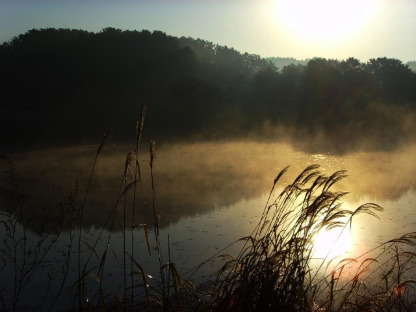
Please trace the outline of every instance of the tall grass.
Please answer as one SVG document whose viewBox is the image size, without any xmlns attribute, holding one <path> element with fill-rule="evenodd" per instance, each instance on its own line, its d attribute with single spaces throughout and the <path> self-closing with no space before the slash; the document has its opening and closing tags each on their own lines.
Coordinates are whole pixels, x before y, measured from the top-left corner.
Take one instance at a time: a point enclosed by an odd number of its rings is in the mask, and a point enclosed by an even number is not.
<svg viewBox="0 0 416 312">
<path fill-rule="evenodd" d="M 3 295 L 4 289 L 0 290 L 1 307 L 3 311 L 18 311 L 28 303 L 21 303 L 21 294 L 28 289 L 36 276 L 48 263 L 48 257 L 58 241 L 62 236 L 66 236 L 68 249 L 62 253 L 61 265 L 61 276 L 48 276 L 50 281 L 53 277 L 57 281 L 54 289 L 47 289 L 53 297 L 49 307 L 45 311 L 52 311 L 64 291 L 72 257 L 73 244 L 75 237 L 75 216 L 77 211 L 75 202 L 78 190 L 77 183 L 66 201 L 57 205 L 57 214 L 45 219 L 39 230 L 40 234 L 35 236 L 28 230 L 33 216 L 27 215 L 23 209 L 27 199 L 22 187 L 15 165 L 3 154 L 0 159 L 7 164 L 6 173 L 7 177 L 6 185 L 0 187 L 5 204 L 0 211 L 0 222 L 4 235 L 1 239 L 0 252 L 0 271 L 7 272 L 12 272 L 12 280 L 8 280 L 12 290 L 10 297 Z M 41 307 L 30 307 L 35 310 Z"/>
<path fill-rule="evenodd" d="M 143 103 L 141 114 L 136 126 L 136 147 L 134 151 L 135 157 L 135 169 L 134 182 L 135 180 L 133 195 L 132 219 L 131 230 L 131 261 L 130 272 L 133 272 L 134 268 L 135 249 L 134 242 L 134 231 L 137 226 L 135 218 L 136 198 L 137 180 L 139 181 L 142 194 L 143 194 L 143 189 L 141 177 L 141 172 L 139 160 L 139 151 L 142 134 L 144 124 L 146 109 L 146 105 L 147 104 Z M 133 306 L 134 296 L 134 274 L 131 274 L 131 303 Z M 150 247 L 149 250 L 150 253 Z"/>
<path fill-rule="evenodd" d="M 239 240 L 243 247 L 237 255 L 219 255 L 227 261 L 219 270 L 210 296 L 202 301 L 191 283 L 180 276 L 172 259 L 170 239 L 168 234 L 165 250 L 162 243 L 160 218 L 157 208 L 157 182 L 154 175 L 156 164 L 156 143 L 150 140 L 149 152 L 150 178 L 152 192 L 150 202 L 144 199 L 139 154 L 146 108 L 144 103 L 136 127 L 135 148 L 126 155 L 124 171 L 121 175 L 119 193 L 104 223 L 91 244 L 86 242 L 83 231 L 83 215 L 88 206 L 88 195 L 97 163 L 109 134 L 107 133 L 97 148 L 83 198 L 79 207 L 75 207 L 76 188 L 66 202 L 58 206 L 60 212 L 52 230 L 43 233 L 34 245 L 28 245 L 23 213 L 25 197 L 16 180 L 15 168 L 7 158 L 2 157 L 9 165 L 9 188 L 2 188 L 3 195 L 7 200 L 8 208 L 2 210 L 2 224 L 6 234 L 4 246 L 0 247 L 1 269 L 13 267 L 13 290 L 11 298 L 2 299 L 3 310 L 17 311 L 21 308 L 20 295 L 46 260 L 47 255 L 67 228 L 68 236 L 68 250 L 64 255 L 62 280 L 48 310 L 53 311 L 60 296 L 67 291 L 74 296 L 72 310 L 83 311 L 107 310 L 124 311 L 146 310 L 151 311 L 322 311 L 416 311 L 416 266 L 416 233 L 411 233 L 388 241 L 359 256 L 343 259 L 330 259 L 329 255 L 317 262 L 313 255 L 315 238 L 322 231 L 338 228 L 345 230 L 356 224 L 352 221 L 362 213 L 376 217 L 383 208 L 373 203 L 365 204 L 354 210 L 345 209 L 342 203 L 345 192 L 333 191 L 335 184 L 346 176 L 346 171 L 339 171 L 327 176 L 320 171 L 317 165 L 307 167 L 293 182 L 282 189 L 279 183 L 289 168 L 283 169 L 274 180 L 260 220 L 251 233 Z M 121 212 L 123 218 L 119 225 L 123 240 L 122 257 L 122 282 L 118 292 L 105 292 L 105 273 L 113 233 L 116 229 L 116 212 Z M 151 243 L 148 236 L 153 230 L 159 277 L 159 283 L 155 286 L 149 286 L 150 277 L 139 262 L 140 253 L 151 253 Z M 135 218 L 138 208 L 151 210 L 153 214 L 153 225 L 144 224 Z M 135 231 L 143 226 L 147 250 L 137 250 Z M 72 286 L 66 285 L 72 261 L 76 262 L 78 276 Z M 132 196 L 131 223 L 128 223 L 128 196 Z M 96 281 L 94 289 L 86 280 Z M 162 256 L 167 251 L 168 258 L 166 263 Z M 18 230 L 19 222 L 23 223 L 22 231 Z M 101 250 L 97 247 L 101 242 L 105 247 Z M 132 231 L 128 245 L 128 230 Z M 102 233 L 109 228 L 107 236 Z M 82 252 L 86 255 L 83 261 Z"/>
<path fill-rule="evenodd" d="M 402 237 L 391 240 L 356 258 L 343 259 L 333 266 L 325 264 L 338 261 L 327 257 L 317 267 L 314 263 L 313 252 L 314 240 L 319 232 L 339 227 L 343 229 L 352 225 L 353 218 L 362 213 L 376 216 L 382 207 L 372 203 L 365 204 L 352 211 L 343 208 L 341 200 L 346 193 L 332 191 L 333 185 L 345 176 L 345 171 L 339 171 L 329 176 L 322 174 L 316 164 L 306 168 L 294 181 L 277 194 L 277 183 L 288 168 L 280 172 L 276 178 L 260 220 L 251 235 L 240 239 L 246 243 L 237 256 L 224 255 L 228 260 L 219 271 L 214 290 L 213 310 L 222 311 L 415 311 L 416 305 L 415 279 L 410 278 L 416 276 L 415 263 L 415 253 L 411 250 L 416 244 L 416 233 L 410 233 Z M 353 274 L 347 274 L 347 267 L 359 262 Z M 369 257 L 370 252 L 375 253 L 376 257 Z M 389 256 L 390 250 L 394 250 L 394 254 Z"/>
<path fill-rule="evenodd" d="M 160 277 L 160 283 L 157 287 L 153 288 L 148 285 L 147 281 L 151 276 L 146 274 L 137 260 L 135 249 L 135 229 L 141 226 L 143 227 L 148 253 L 151 254 L 151 249 L 147 224 L 137 223 L 135 219 L 135 211 L 139 204 L 137 192 L 141 190 L 142 204 L 147 202 L 144 198 L 139 157 L 140 145 L 146 109 L 144 102 L 136 128 L 136 147 L 126 155 L 124 171 L 119 194 L 113 207 L 96 239 L 94 244 L 88 245 L 89 255 L 83 266 L 83 271 L 79 270 L 79 276 L 75 284 L 79 286 L 77 295 L 78 301 L 78 310 L 89 310 L 99 306 L 104 311 L 110 306 L 124 311 L 133 310 L 144 301 L 144 306 L 148 311 L 152 310 L 152 306 L 159 306 L 166 310 L 172 303 L 169 298 L 169 289 L 174 288 L 175 292 L 182 286 L 182 281 L 171 260 L 169 252 L 169 263 L 163 263 L 160 233 L 160 218 L 156 210 L 156 196 L 154 174 L 154 168 L 156 157 L 155 141 L 150 141 L 149 158 L 152 192 L 151 207 L 144 206 L 144 208 L 151 208 L 153 212 L 153 227 Z M 123 247 L 122 264 L 123 270 L 122 295 L 116 293 L 105 295 L 102 288 L 106 261 L 109 250 L 111 237 L 114 230 L 116 212 L 121 209 L 123 218 L 120 228 L 123 240 Z M 99 284 L 99 288 L 96 302 L 87 298 L 87 292 L 85 280 L 87 276 L 92 276 Z M 82 221 L 82 212 L 85 206 L 89 186 L 94 172 L 94 168 L 103 144 L 100 144 L 95 157 L 85 196 L 81 206 L 80 218 Z M 98 243 L 103 240 L 103 231 L 110 223 L 110 228 L 105 247 L 100 256 L 97 248 Z M 127 211 L 128 195 L 133 195 L 131 224 L 128 224 Z M 90 261 L 94 254 L 99 261 L 99 265 L 91 267 Z M 131 229 L 130 252 L 127 247 L 127 232 Z M 120 303 L 105 301 L 109 296 L 117 299 Z M 81 252 L 81 244 L 78 246 L 78 260 Z M 79 242 L 81 242 L 81 230 L 79 230 Z M 173 278 L 166 279 L 166 273 Z M 130 260 L 129 269 L 126 263 Z M 134 294 L 137 289 L 139 294 Z M 130 285 L 127 284 L 130 277 Z M 139 280 L 134 279 L 137 275 Z M 92 274 L 95 270 L 98 273 Z M 140 188 L 136 187 L 139 183 Z"/>
<path fill-rule="evenodd" d="M 84 210 L 89 192 L 89 188 L 90 188 L 95 168 L 98 158 L 110 134 L 110 131 L 106 132 L 97 149 L 89 177 L 83 201 L 78 211 L 78 277 L 79 275 L 78 292 L 79 295 L 78 308 L 83 311 L 83 303 L 85 300 L 86 295 L 85 286 L 85 280 L 84 280 L 86 273 L 86 265 L 82 271 L 81 268 L 81 254 L 82 230 Z"/>
</svg>

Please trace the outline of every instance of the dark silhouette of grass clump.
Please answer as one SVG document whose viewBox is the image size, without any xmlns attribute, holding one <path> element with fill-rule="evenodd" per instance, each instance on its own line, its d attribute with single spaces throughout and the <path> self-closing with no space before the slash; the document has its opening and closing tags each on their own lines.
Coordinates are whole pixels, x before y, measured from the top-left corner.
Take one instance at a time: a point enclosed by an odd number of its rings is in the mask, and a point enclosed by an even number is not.
<svg viewBox="0 0 416 312">
<path fill-rule="evenodd" d="M 213 306 L 214 310 L 225 311 L 416 311 L 416 281 L 412 279 L 416 274 L 416 254 L 412 249 L 416 244 L 416 233 L 410 233 L 399 238 L 388 241 L 357 258 L 343 259 L 336 264 L 334 259 L 325 258 L 315 270 L 313 266 L 313 242 L 319 231 L 332 229 L 338 227 L 345 228 L 352 225 L 352 221 L 359 213 L 374 215 L 383 208 L 373 203 L 364 204 L 353 211 L 343 209 L 341 201 L 346 192 L 332 192 L 331 187 L 346 175 L 346 171 L 338 171 L 328 177 L 319 172 L 317 164 L 308 167 L 290 184 L 273 199 L 277 183 L 287 168 L 280 172 L 275 180 L 262 216 L 258 224 L 250 236 L 241 238 L 245 243 L 238 256 L 222 255 L 229 259 L 219 272 L 215 286 Z M 346 274 L 347 267 L 357 263 L 353 274 Z M 332 269 L 325 262 L 335 264 Z M 376 255 L 370 258 L 370 253 Z"/>
</svg>

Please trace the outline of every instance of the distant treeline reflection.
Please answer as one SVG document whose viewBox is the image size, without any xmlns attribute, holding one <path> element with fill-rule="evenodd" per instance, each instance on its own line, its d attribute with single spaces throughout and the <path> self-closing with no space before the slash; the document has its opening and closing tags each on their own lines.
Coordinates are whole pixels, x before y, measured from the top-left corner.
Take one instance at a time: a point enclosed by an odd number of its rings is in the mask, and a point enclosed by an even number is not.
<svg viewBox="0 0 416 312">
<path fill-rule="evenodd" d="M 285 138 L 297 141 L 303 149 L 328 150 L 339 152 L 361 149 L 392 149 L 416 137 L 416 74 L 407 66 L 397 59 L 379 58 L 362 63 L 353 57 L 343 61 L 314 58 L 306 64 L 290 65 L 279 69 L 268 60 L 199 39 L 172 37 L 158 31 L 123 31 L 107 27 L 97 34 L 80 30 L 58 29 L 31 30 L 0 46 L 1 114 L 0 139 L 6 147 L 23 148 L 91 142 L 97 142 L 104 132 L 113 127 L 115 139 L 121 142 L 131 142 L 132 126 L 138 118 L 140 101 L 146 101 L 148 105 L 145 134 L 156 140 L 256 138 L 267 139 Z"/>
</svg>

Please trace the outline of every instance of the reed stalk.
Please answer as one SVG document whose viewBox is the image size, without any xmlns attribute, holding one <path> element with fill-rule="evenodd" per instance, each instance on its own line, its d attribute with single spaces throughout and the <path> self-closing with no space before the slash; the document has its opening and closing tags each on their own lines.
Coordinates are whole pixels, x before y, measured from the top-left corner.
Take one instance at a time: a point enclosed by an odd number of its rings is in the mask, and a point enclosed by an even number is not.
<svg viewBox="0 0 416 312">
<path fill-rule="evenodd" d="M 164 271 L 164 269 L 167 267 L 163 264 L 162 253 L 160 238 L 160 217 L 157 213 L 156 209 L 155 200 L 156 196 L 154 178 L 154 167 L 156 156 L 155 142 L 151 140 L 150 145 L 150 169 L 152 192 L 152 202 L 154 225 L 154 232 L 156 244 L 157 254 L 159 266 L 159 270 L 161 281 L 160 287 L 161 291 L 161 295 L 163 310 L 167 311 L 168 307 L 168 303 L 169 299 L 167 295 L 166 287 L 170 288 L 168 284 L 167 286 Z"/>
<path fill-rule="evenodd" d="M 339 227 L 343 229 L 352 224 L 352 218 L 362 213 L 374 216 L 383 208 L 373 203 L 364 204 L 352 211 L 343 209 L 341 200 L 346 193 L 331 191 L 333 185 L 346 176 L 345 171 L 339 171 L 327 177 L 320 172 L 318 166 L 314 165 L 308 167 L 290 184 L 285 187 L 273 200 L 276 184 L 287 169 L 282 170 L 275 179 L 265 207 L 259 222 L 251 235 L 240 239 L 245 242 L 238 256 L 224 255 L 228 260 L 218 272 L 214 293 L 213 309 L 223 311 L 330 311 L 358 311 L 352 306 L 362 308 L 367 306 L 371 295 L 378 294 L 384 298 L 391 290 L 397 293 L 396 298 L 390 297 L 395 303 L 398 311 L 403 311 L 402 273 L 405 270 L 415 270 L 416 254 L 408 251 L 404 253 L 396 252 L 395 260 L 390 259 L 386 263 L 395 262 L 395 269 L 383 277 L 388 291 L 381 294 L 376 282 L 370 281 L 368 271 L 380 272 L 385 266 L 375 266 L 386 254 L 385 246 L 416 246 L 416 233 L 388 241 L 368 252 L 380 251 L 376 257 L 366 257 L 366 253 L 352 259 L 343 259 L 328 272 L 329 265 L 332 260 L 328 258 L 329 254 L 324 258 L 314 274 L 311 266 L 314 237 L 322 230 L 328 230 Z M 345 276 L 346 266 L 354 262 L 361 263 L 352 278 Z M 391 288 L 387 280 L 393 271 L 397 273 L 396 281 Z M 413 280 L 406 279 L 407 285 L 414 284 Z M 415 303 L 408 303 L 408 307 L 416 307 Z M 398 257 L 407 259 L 405 264 Z M 364 289 L 364 284 L 368 292 L 363 294 Z M 322 263 L 329 263 L 326 267 Z"/>
<path fill-rule="evenodd" d="M 111 131 L 107 131 L 104 135 L 97 149 L 89 177 L 83 201 L 78 212 L 78 276 L 80 280 L 78 287 L 78 309 L 83 312 L 84 308 L 84 298 L 83 294 L 85 294 L 85 280 L 80 278 L 85 275 L 85 271 L 81 273 L 81 249 L 82 231 L 82 227 L 84 210 L 89 192 L 94 172 L 98 157 L 104 146 L 106 141 L 110 135 Z"/>
<path fill-rule="evenodd" d="M 135 169 L 134 182 L 133 201 L 132 214 L 131 237 L 131 265 L 130 269 L 132 273 L 134 269 L 134 262 L 133 260 L 135 256 L 134 250 L 134 230 L 137 226 L 135 218 L 136 201 L 136 197 L 137 179 L 139 180 L 141 191 L 143 195 L 143 190 L 141 178 L 141 173 L 139 159 L 139 150 L 144 123 L 146 110 L 146 103 L 143 102 L 140 117 L 137 122 L 136 131 L 136 137 L 135 158 Z M 134 291 L 134 276 L 135 275 L 131 274 L 131 308 L 133 311 Z"/>
</svg>

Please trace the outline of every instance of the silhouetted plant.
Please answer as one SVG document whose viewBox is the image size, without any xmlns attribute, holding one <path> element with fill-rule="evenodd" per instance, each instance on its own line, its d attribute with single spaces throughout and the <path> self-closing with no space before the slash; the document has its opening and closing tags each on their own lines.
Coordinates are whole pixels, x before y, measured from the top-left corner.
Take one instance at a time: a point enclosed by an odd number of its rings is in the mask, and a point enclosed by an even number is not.
<svg viewBox="0 0 416 312">
<path fill-rule="evenodd" d="M 314 272 L 312 261 L 314 239 L 320 231 L 351 226 L 352 219 L 362 213 L 377 216 L 376 212 L 381 211 L 381 207 L 372 203 L 365 204 L 352 211 L 343 209 L 340 201 L 346 193 L 332 191 L 330 187 L 345 176 L 345 171 L 338 171 L 328 177 L 318 171 L 318 166 L 314 165 L 307 168 L 290 184 L 279 193 L 276 187 L 278 181 L 288 168 L 283 169 L 275 180 L 260 221 L 251 235 L 241 239 L 245 244 L 238 256 L 222 255 L 228 260 L 219 271 L 215 287 L 213 308 L 220 311 L 360 311 L 367 309 L 371 311 L 412 311 L 416 306 L 416 294 L 415 281 L 405 277 L 404 272 L 415 272 L 416 264 L 415 253 L 410 250 L 416 243 L 416 233 L 411 233 L 377 246 L 371 252 L 380 251 L 375 257 L 365 257 L 369 252 L 357 258 L 342 260 L 332 268 L 328 265 L 324 265 L 324 261 L 336 261 L 326 257 Z M 352 277 L 345 274 L 349 265 L 356 262 L 360 263 Z M 394 255 L 388 258 L 388 252 L 392 247 L 395 251 Z M 408 248 L 399 253 L 399 245 Z M 407 299 L 403 297 L 405 287 Z M 372 273 L 364 274 L 371 269 Z M 382 258 L 384 263 L 378 263 Z"/>
<path fill-rule="evenodd" d="M 0 248 L 1 261 L 0 266 L 1 271 L 13 272 L 13 279 L 9 281 L 13 288 L 11 296 L 1 295 L 3 310 L 19 311 L 22 306 L 20 299 L 22 292 L 34 282 L 34 278 L 49 262 L 48 257 L 56 244 L 57 240 L 67 235 L 67 243 L 68 249 L 61 254 L 62 258 L 61 276 L 57 274 L 49 275 L 49 279 L 57 280 L 61 278 L 61 281 L 56 284 L 58 292 L 50 294 L 54 297 L 48 310 L 53 310 L 58 299 L 61 295 L 66 283 L 70 265 L 74 236 L 76 207 L 75 202 L 78 189 L 77 183 L 66 201 L 57 205 L 57 214 L 52 218 L 48 218 L 42 223 L 38 234 L 30 233 L 29 227 L 32 217 L 25 215 L 24 208 L 26 197 L 20 183 L 16 168 L 8 158 L 2 155 L 1 160 L 5 162 L 8 168 L 6 169 L 7 181 L 6 185 L 0 188 L 3 199 L 7 202 L 0 212 L 0 222 L 5 235 Z M 46 229 L 46 225 L 52 225 Z"/>
<path fill-rule="evenodd" d="M 219 269 L 211 299 L 201 302 L 191 282 L 184 280 L 178 272 L 170 253 L 170 236 L 167 241 L 168 263 L 163 262 L 160 232 L 160 220 L 156 203 L 157 195 L 154 174 L 156 155 L 155 141 L 150 142 L 149 155 L 150 174 L 152 194 L 151 203 L 146 208 L 153 211 L 153 229 L 160 279 L 154 287 L 147 282 L 153 278 L 145 272 L 136 257 L 134 229 L 142 225 L 149 254 L 151 249 L 147 224 L 136 224 L 135 211 L 139 202 L 136 198 L 137 184 L 142 184 L 140 165 L 138 157 L 146 108 L 144 104 L 137 124 L 135 149 L 127 154 L 118 196 L 105 222 L 91 244 L 83 240 L 83 218 L 96 164 L 108 135 L 106 134 L 97 149 L 83 199 L 77 209 L 75 203 L 76 187 L 66 202 L 58 205 L 59 213 L 50 230 L 43 229 L 35 242 L 28 242 L 26 225 L 30 218 L 24 215 L 25 196 L 19 185 L 14 167 L 5 156 L 1 159 L 8 164 L 8 186 L 0 189 L 8 205 L 1 210 L 1 221 L 5 234 L 4 244 L 0 249 L 1 258 L 0 269 L 13 268 L 13 295 L 9 298 L 1 298 L 4 310 L 18 311 L 22 306 L 19 300 L 22 291 L 47 260 L 47 256 L 66 229 L 69 241 L 68 250 L 63 255 L 62 281 L 50 306 L 49 311 L 54 309 L 59 298 L 65 290 L 73 249 L 74 239 L 78 243 L 75 249 L 78 274 L 76 281 L 68 289 L 73 296 L 73 309 L 84 310 L 133 310 L 138 309 L 172 311 L 184 311 L 188 309 L 211 311 L 362 311 L 413 311 L 416 306 L 416 282 L 410 278 L 415 271 L 416 254 L 412 249 L 416 244 L 416 233 L 411 233 L 384 243 L 358 257 L 339 260 L 329 259 L 329 253 L 315 271 L 312 267 L 314 239 L 321 230 L 351 227 L 356 216 L 362 213 L 376 216 L 381 207 L 373 203 L 365 204 L 354 210 L 343 209 L 342 202 L 345 192 L 332 191 L 333 185 L 346 176 L 346 171 L 339 171 L 329 176 L 324 175 L 316 165 L 307 167 L 294 181 L 281 190 L 277 184 L 288 169 L 282 170 L 275 179 L 263 212 L 259 222 L 250 235 L 239 240 L 244 245 L 237 257 L 225 254 L 219 256 L 228 261 Z M 121 293 L 106 293 L 103 280 L 112 237 L 115 227 L 117 210 L 123 213 L 123 219 L 119 226 L 123 236 L 123 271 Z M 133 192 L 132 224 L 128 223 L 127 196 Z M 127 247 L 127 232 L 131 228 L 131 255 Z M 358 267 L 350 276 L 345 273 L 353 263 Z M 94 280 L 99 289 L 90 288 L 87 280 Z M 97 244 L 102 241 L 106 245 L 100 254 Z M 81 254 L 87 248 L 86 261 L 81 262 Z M 109 228 L 108 235 L 104 238 L 103 231 Z M 99 264 L 91 263 L 94 256 Z"/>
</svg>

